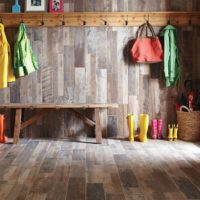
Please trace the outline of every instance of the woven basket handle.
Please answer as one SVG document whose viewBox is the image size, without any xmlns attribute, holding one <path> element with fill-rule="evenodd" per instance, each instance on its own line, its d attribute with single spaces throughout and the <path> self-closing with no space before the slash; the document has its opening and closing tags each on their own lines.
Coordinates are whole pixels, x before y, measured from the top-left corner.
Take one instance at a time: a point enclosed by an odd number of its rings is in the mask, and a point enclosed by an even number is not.
<svg viewBox="0 0 200 200">
<path fill-rule="evenodd" d="M 180 109 L 181 112 L 183 108 L 187 110 L 189 113 L 190 111 L 190 109 L 189 108 L 185 106 L 181 106 Z"/>
</svg>

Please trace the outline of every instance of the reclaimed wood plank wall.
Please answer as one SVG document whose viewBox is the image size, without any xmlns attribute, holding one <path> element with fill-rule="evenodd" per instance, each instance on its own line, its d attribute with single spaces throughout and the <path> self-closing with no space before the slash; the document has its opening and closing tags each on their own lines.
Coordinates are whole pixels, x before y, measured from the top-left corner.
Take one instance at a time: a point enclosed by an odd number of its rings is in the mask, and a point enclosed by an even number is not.
<svg viewBox="0 0 200 200">
<path fill-rule="evenodd" d="M 28 28 L 28 34 L 32 44 L 33 49 L 40 65 L 40 70 L 26 77 L 18 79 L 15 83 L 10 84 L 9 88 L 0 90 L 0 103 L 18 102 L 25 103 L 118 103 L 120 108 L 116 109 L 103 110 L 102 116 L 104 135 L 111 137 L 126 137 L 128 133 L 126 121 L 126 117 L 128 113 L 133 112 L 137 126 L 140 113 L 148 113 L 151 118 L 162 117 L 166 122 L 170 123 L 175 122 L 174 100 L 177 96 L 177 92 L 176 88 L 168 89 L 164 87 L 163 68 L 162 64 L 158 65 L 135 65 L 131 63 L 128 54 L 130 47 L 130 42 L 135 36 L 137 27 L 121 28 L 104 27 L 100 28 L 89 27 L 69 28 L 68 27 L 48 28 Z M 197 0 L 175 0 L 146 0 L 142 1 L 134 0 L 84 0 L 80 1 L 70 0 L 64 0 L 64 11 L 165 11 L 169 10 L 184 11 L 200 10 L 200 6 Z M 88 131 L 84 124 L 80 121 L 68 111 L 56 111 L 25 130 L 23 135 L 34 137 L 62 137 L 79 134 Z M 193 77 L 199 79 L 200 73 L 199 69 L 200 61 L 198 54 L 200 54 L 200 29 L 196 27 L 187 27 L 179 29 L 179 38 L 180 54 L 182 69 L 182 80 Z M 9 41 L 12 47 L 16 38 L 17 29 L 6 30 Z M 0 0 L 0 11 L 10 11 L 11 1 Z M 24 113 L 27 118 L 33 111 Z M 161 27 L 155 27 L 157 33 L 160 31 Z"/>
</svg>

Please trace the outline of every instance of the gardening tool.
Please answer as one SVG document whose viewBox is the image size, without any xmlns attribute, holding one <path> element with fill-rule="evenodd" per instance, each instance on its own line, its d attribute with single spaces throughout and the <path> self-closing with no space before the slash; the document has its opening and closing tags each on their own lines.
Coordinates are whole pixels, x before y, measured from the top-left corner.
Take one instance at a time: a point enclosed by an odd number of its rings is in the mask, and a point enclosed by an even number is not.
<svg viewBox="0 0 200 200">
<path fill-rule="evenodd" d="M 129 114 L 127 117 L 127 121 L 129 130 L 129 141 L 133 142 L 134 140 L 134 115 L 133 114 Z"/>
</svg>

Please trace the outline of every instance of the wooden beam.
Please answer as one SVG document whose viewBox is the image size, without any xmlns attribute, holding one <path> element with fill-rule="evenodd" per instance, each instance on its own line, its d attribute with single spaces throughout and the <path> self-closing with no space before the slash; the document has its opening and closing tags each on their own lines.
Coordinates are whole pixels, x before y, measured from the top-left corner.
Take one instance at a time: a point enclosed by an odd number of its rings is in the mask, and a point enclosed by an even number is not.
<svg viewBox="0 0 200 200">
<path fill-rule="evenodd" d="M 84 123 L 89 125 L 90 126 L 95 126 L 95 122 L 85 116 L 81 113 L 77 111 L 74 109 L 69 109 L 74 112 L 77 117 L 81 119 Z"/>
<path fill-rule="evenodd" d="M 100 109 L 99 108 L 95 108 L 95 122 L 96 124 L 95 129 L 96 143 L 102 143 L 102 133 L 100 121 Z"/>
<path fill-rule="evenodd" d="M 15 109 L 19 108 L 32 109 L 49 109 L 53 108 L 57 109 L 70 108 L 117 108 L 118 106 L 119 105 L 115 103 L 107 104 L 54 104 L 56 103 L 48 104 L 44 104 L 46 103 L 40 104 L 32 104 L 14 103 L 10 103 L 8 104 L 0 104 L 0 109 Z"/>
<path fill-rule="evenodd" d="M 21 119 L 22 113 L 22 109 L 20 108 L 21 109 L 16 109 L 15 119 L 14 134 L 13 143 L 16 144 L 17 144 L 19 139 L 21 126 Z"/>
<path fill-rule="evenodd" d="M 172 25 L 179 26 L 188 26 L 191 21 L 191 25 L 200 25 L 200 11 L 195 12 L 75 12 L 53 13 L 22 13 L 18 14 L 10 13 L 0 13 L 0 16 L 3 22 L 6 27 L 18 27 L 20 22 L 24 22 L 27 26 L 34 27 L 44 26 L 48 27 L 65 26 L 69 27 L 88 26 L 98 27 L 99 26 L 115 26 L 119 27 L 124 26 L 139 26 L 143 23 L 148 19 L 153 26 L 165 26 L 169 20 Z"/>
<path fill-rule="evenodd" d="M 43 110 L 37 113 L 32 117 L 21 124 L 21 130 L 30 125 L 36 121 L 40 118 L 47 114 L 47 112 L 48 114 L 50 110 L 48 109 L 44 109 L 46 110 Z"/>
</svg>

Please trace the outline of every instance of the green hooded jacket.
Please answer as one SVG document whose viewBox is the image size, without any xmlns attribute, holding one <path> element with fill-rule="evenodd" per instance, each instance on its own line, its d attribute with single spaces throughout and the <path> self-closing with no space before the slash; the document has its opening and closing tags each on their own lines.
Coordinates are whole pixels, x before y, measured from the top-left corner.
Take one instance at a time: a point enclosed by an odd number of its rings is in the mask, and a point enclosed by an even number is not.
<svg viewBox="0 0 200 200">
<path fill-rule="evenodd" d="M 18 35 L 17 40 L 14 46 L 14 73 L 16 77 L 21 77 L 27 75 L 28 75 L 32 72 L 36 71 L 39 67 L 37 63 L 36 59 L 33 53 L 30 43 L 30 41 L 27 36 L 25 24 L 23 23 L 21 23 L 19 27 Z"/>
<path fill-rule="evenodd" d="M 171 25 L 167 25 L 162 31 L 160 36 L 164 36 L 164 71 L 166 82 L 166 87 L 175 86 L 179 79 L 180 71 L 179 60 L 178 51 L 177 47 L 176 40 L 177 31 L 175 27 Z"/>
</svg>

